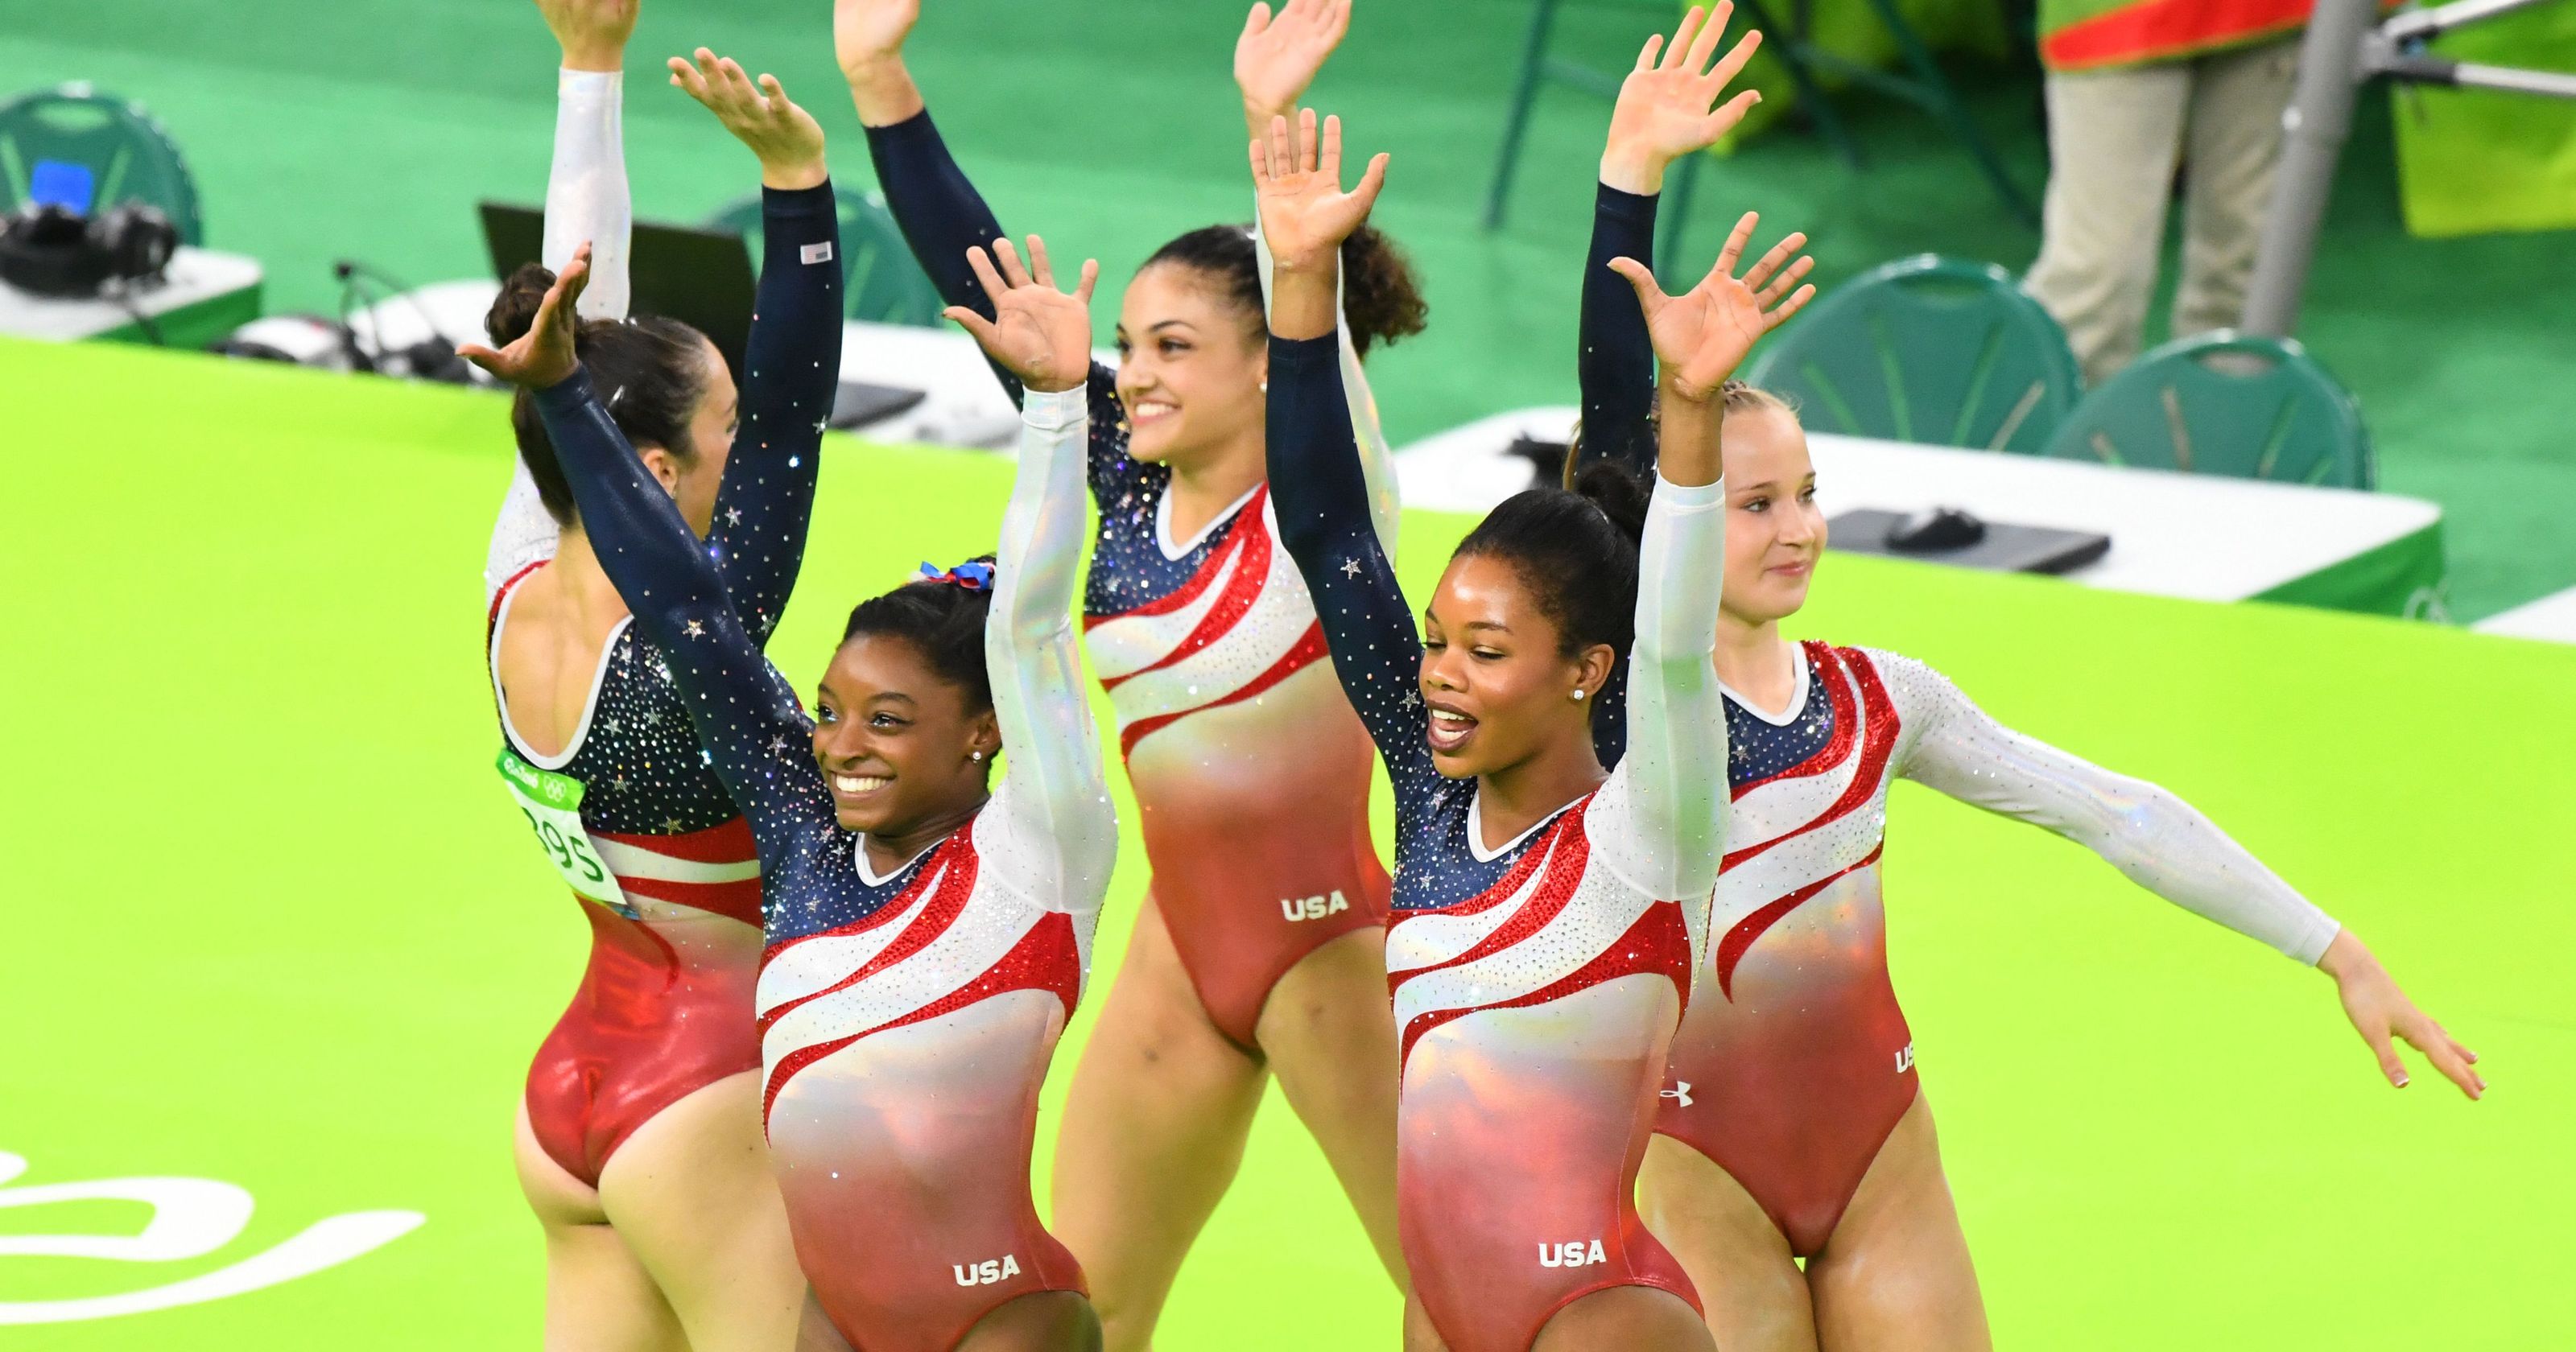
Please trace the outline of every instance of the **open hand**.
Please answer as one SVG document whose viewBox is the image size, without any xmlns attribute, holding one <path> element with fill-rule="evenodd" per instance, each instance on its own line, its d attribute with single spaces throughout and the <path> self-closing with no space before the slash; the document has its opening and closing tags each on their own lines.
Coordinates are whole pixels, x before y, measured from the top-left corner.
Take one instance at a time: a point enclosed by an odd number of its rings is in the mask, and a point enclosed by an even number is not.
<svg viewBox="0 0 2576 1352">
<path fill-rule="evenodd" d="M 827 180 L 823 134 L 813 117 L 787 97 L 780 82 L 771 74 L 760 75 L 756 86 L 740 64 L 700 46 L 693 59 L 670 57 L 671 83 L 710 110 L 729 131 L 759 158 L 766 187 L 796 189 L 815 187 Z"/>
<path fill-rule="evenodd" d="M 1382 152 L 1373 157 L 1357 185 L 1347 193 L 1340 188 L 1341 130 L 1338 117 L 1324 118 L 1319 136 L 1315 111 L 1302 109 L 1293 132 L 1286 117 L 1274 117 L 1266 137 L 1252 141 L 1250 153 L 1263 235 L 1279 268 L 1313 268 L 1337 258 L 1341 244 L 1364 223 L 1384 182 L 1390 156 Z"/>
<path fill-rule="evenodd" d="M 1040 236 L 1027 236 L 1029 264 L 1025 267 L 1007 237 L 996 241 L 990 257 L 981 246 L 968 249 L 968 262 L 996 309 L 992 321 L 967 307 L 951 306 L 942 313 L 966 329 L 993 360 L 1011 372 L 1030 390 L 1050 393 L 1071 390 L 1087 381 L 1091 362 L 1091 329 L 1088 308 L 1098 276 L 1097 260 L 1085 260 L 1076 289 L 1070 294 L 1057 290 L 1048 254 Z"/>
<path fill-rule="evenodd" d="M 1347 31 L 1352 0 L 1286 0 L 1274 14 L 1270 3 L 1254 3 L 1235 48 L 1233 70 L 1244 103 L 1248 128 L 1255 137 L 1263 135 L 1271 118 L 1289 114 Z"/>
<path fill-rule="evenodd" d="M 2317 965 L 2335 979 L 2344 1012 L 2372 1051 L 2383 1073 L 2393 1086 L 2404 1088 L 2411 1079 L 2391 1039 L 2403 1040 L 2414 1047 L 2473 1101 L 2481 1097 L 2487 1084 L 2472 1067 L 2479 1058 L 2415 1006 L 2362 943 L 2347 931 L 2338 933 Z"/>
<path fill-rule="evenodd" d="M 638 17 L 639 0 L 536 0 L 545 23 L 562 48 L 564 68 L 578 70 L 621 71 L 624 50 Z"/>
<path fill-rule="evenodd" d="M 578 367 L 575 340 L 577 325 L 576 303 L 589 278 L 591 244 L 584 241 L 550 287 L 528 332 L 500 350 L 470 342 L 459 346 L 458 353 L 505 383 L 530 389 L 545 389 L 568 379 Z"/>
<path fill-rule="evenodd" d="M 874 65 L 899 58 L 904 44 L 920 15 L 920 0 L 834 0 L 833 27 L 836 58 L 846 77 L 855 82 Z"/>
<path fill-rule="evenodd" d="M 1765 254 L 1739 279 L 1732 272 L 1759 219 L 1749 211 L 1737 223 L 1704 280 L 1681 296 L 1666 296 L 1646 266 L 1623 256 L 1608 265 L 1630 281 L 1638 295 L 1665 381 L 1686 399 L 1705 400 L 1714 397 L 1758 339 L 1803 308 L 1816 292 L 1812 285 L 1796 286 L 1813 264 L 1803 255 L 1788 261 L 1807 241 L 1803 233 L 1791 233 Z"/>
<path fill-rule="evenodd" d="M 1733 10 L 1731 0 L 1718 0 L 1711 11 L 1690 8 L 1667 45 L 1661 35 L 1650 36 L 1620 88 L 1602 163 L 1602 181 L 1624 191 L 1649 194 L 1659 191 L 1665 168 L 1675 159 L 1708 147 L 1733 128 L 1760 98 L 1758 91 L 1746 90 L 1718 105 L 1716 101 L 1760 46 L 1761 33 L 1749 30 L 1723 57 L 1710 64 Z"/>
</svg>

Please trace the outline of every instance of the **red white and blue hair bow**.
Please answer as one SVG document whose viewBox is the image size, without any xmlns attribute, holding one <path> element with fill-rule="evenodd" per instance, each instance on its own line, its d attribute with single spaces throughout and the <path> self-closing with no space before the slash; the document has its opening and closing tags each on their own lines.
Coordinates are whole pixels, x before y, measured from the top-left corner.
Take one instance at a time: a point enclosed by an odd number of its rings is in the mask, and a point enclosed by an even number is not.
<svg viewBox="0 0 2576 1352">
<path fill-rule="evenodd" d="M 974 591 L 989 591 L 993 585 L 994 569 L 990 562 L 970 561 L 944 570 L 925 560 L 919 566 L 916 581 L 953 584 Z"/>
</svg>

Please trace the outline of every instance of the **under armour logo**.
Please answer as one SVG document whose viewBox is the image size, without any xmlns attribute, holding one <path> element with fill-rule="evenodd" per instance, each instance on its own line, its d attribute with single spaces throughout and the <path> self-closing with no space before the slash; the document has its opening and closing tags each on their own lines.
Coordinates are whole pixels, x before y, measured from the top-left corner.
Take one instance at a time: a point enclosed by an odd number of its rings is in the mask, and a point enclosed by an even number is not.
<svg viewBox="0 0 2576 1352">
<path fill-rule="evenodd" d="M 1677 1081 L 1677 1088 L 1660 1091 L 1660 1097 L 1676 1100 L 1679 1107 L 1692 1107 L 1693 1101 L 1690 1091 L 1692 1087 L 1688 1081 Z"/>
</svg>

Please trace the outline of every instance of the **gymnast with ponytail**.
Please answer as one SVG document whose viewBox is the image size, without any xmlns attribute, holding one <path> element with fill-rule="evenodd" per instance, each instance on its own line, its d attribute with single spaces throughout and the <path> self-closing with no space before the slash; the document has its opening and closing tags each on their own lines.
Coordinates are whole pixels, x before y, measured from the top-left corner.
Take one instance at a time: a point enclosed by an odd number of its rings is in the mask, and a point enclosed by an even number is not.
<svg viewBox="0 0 2576 1352">
<path fill-rule="evenodd" d="M 1787 639 L 1779 626 L 1804 606 L 1828 536 L 1798 410 L 1764 390 L 1732 382 L 1722 389 L 1726 559 L 1712 654 L 1731 748 L 1728 844 L 1707 944 L 1673 1048 L 1640 1178 L 1640 1211 L 1701 1292 L 1712 1336 L 1731 1352 L 1975 1352 L 1992 1344 L 1977 1277 L 1945 1173 L 1910 1029 L 1890 981 L 1883 889 L 1888 793 L 1900 777 L 2081 843 L 2167 901 L 2332 976 L 2344 1011 L 2394 1085 L 2408 1080 L 2391 1038 L 2407 1040 L 2472 1099 L 2485 1089 L 2472 1055 L 2414 1005 L 2362 943 L 2179 797 L 2008 729 L 1925 662 L 1880 649 Z M 1648 416 L 1656 391 L 1654 347 L 1615 259 L 1650 262 L 1657 193 L 1666 165 L 1709 144 L 1733 122 L 1706 59 L 1729 14 L 1722 2 L 1705 18 L 1694 8 L 1665 48 L 1651 38 L 1621 90 L 1603 156 L 1580 356 L 1585 418 L 1578 456 L 1649 472 L 1672 433 Z M 1795 285 L 1806 269 L 1794 233 L 1763 259 L 1767 298 Z"/>
<path fill-rule="evenodd" d="M 1082 611 L 1090 660 L 1113 705 L 1152 882 L 1069 1091 L 1053 1169 L 1053 1223 L 1086 1267 L 1113 1352 L 1145 1348 L 1184 1257 L 1230 1183 L 1271 1075 L 1334 1169 L 1392 1281 L 1404 1283 L 1395 1222 L 1395 1038 L 1384 995 L 1383 930 L 1389 883 L 1370 836 L 1370 742 L 1332 673 L 1311 592 L 1284 552 L 1265 469 L 1264 249 L 1252 225 L 1190 229 L 1156 251 L 1126 288 L 1117 331 L 1121 365 L 1090 368 L 1089 484 L 1100 518 Z M 966 260 L 1001 229 L 946 148 L 901 57 L 918 0 L 839 0 L 837 45 L 889 205 L 926 270 L 952 304 L 985 311 L 992 302 Z M 1381 234 L 1360 229 L 1341 245 L 1336 351 L 1347 395 L 1342 414 L 1362 452 L 1370 526 L 1391 555 L 1396 531 L 1395 475 L 1360 370 L 1360 356 L 1422 329 L 1426 311 L 1407 264 Z M 1247 122 L 1264 125 L 1299 96 L 1346 31 L 1349 0 L 1291 0 L 1253 6 L 1234 56 Z"/>
<path fill-rule="evenodd" d="M 1029 1185 L 1039 1088 L 1085 979 L 1092 928 L 1114 864 L 1117 831 L 1075 649 L 1070 610 L 1082 536 L 1091 263 L 1070 295 L 1057 290 L 1043 243 L 1031 237 L 1026 265 L 1006 241 L 972 261 L 997 312 L 951 311 L 1026 391 L 1015 481 L 995 555 L 936 567 L 855 608 L 806 709 L 765 658 L 720 569 L 628 440 L 571 336 L 584 263 L 566 268 L 527 337 L 469 356 L 530 394 L 608 573 L 665 666 L 710 764 L 745 813 L 761 864 L 767 929 L 753 1005 L 761 1060 L 757 1100 L 810 1298 L 794 1345 L 807 1352 L 1088 1352 L 1100 1343 L 1079 1263 L 1038 1222 Z"/>
<path fill-rule="evenodd" d="M 545 1234 L 545 1347 L 613 1352 L 769 1352 L 793 1336 L 804 1287 L 760 1133 L 760 1053 L 752 1000 L 761 944 L 761 879 L 751 834 L 691 730 L 663 650 L 632 618 L 533 401 L 513 406 L 519 465 L 486 561 L 487 661 L 500 729 L 499 777 L 551 869 L 578 900 L 591 940 L 583 978 L 527 1069 L 516 1136 L 516 1174 Z M 796 581 L 814 489 L 819 420 L 832 401 L 840 328 L 840 271 L 798 261 L 835 249 L 837 224 L 818 129 L 779 90 L 702 50 L 680 83 L 759 158 L 768 246 L 742 385 L 705 336 L 674 320 L 626 316 L 624 259 L 628 211 L 620 141 L 623 50 L 636 13 L 632 0 L 546 0 L 540 7 L 563 50 L 553 172 L 547 195 L 547 259 L 560 268 L 588 234 L 599 239 L 573 345 L 613 401 L 613 416 L 665 501 L 712 555 L 744 631 L 765 641 Z M 556 274 L 533 264 L 508 281 L 487 322 L 496 344 L 524 338 Z"/>
<path fill-rule="evenodd" d="M 1399 1183 L 1401 1245 L 1415 1286 L 1404 1333 L 1408 1352 L 1564 1352 L 1602 1348 L 1710 1352 L 1691 1280 L 1640 1222 L 1631 1199 L 1672 1035 L 1692 987 L 1726 835 L 1728 745 L 1710 656 L 1726 541 L 1718 452 L 1721 389 L 1756 339 L 1807 302 L 1811 287 L 1765 303 L 1766 263 L 1737 279 L 1740 231 L 1697 287 L 1668 297 L 1640 264 L 1622 259 L 1660 366 L 1661 469 L 1639 520 L 1636 482 L 1609 464 L 1585 472 L 1578 492 L 1533 488 L 1498 505 L 1459 545 L 1424 611 L 1420 630 L 1368 515 L 1367 488 L 1342 404 L 1331 311 L 1339 242 L 1364 219 L 1385 178 L 1385 155 L 1342 191 L 1340 127 L 1307 112 L 1251 146 L 1265 232 L 1276 252 L 1268 449 L 1284 545 L 1316 596 L 1336 672 L 1371 734 L 1395 789 L 1398 868 L 1386 957 L 1400 1044 Z M 1595 712 L 1612 670 L 1628 659 L 1626 755 L 1607 771 L 1595 754 Z"/>
</svg>

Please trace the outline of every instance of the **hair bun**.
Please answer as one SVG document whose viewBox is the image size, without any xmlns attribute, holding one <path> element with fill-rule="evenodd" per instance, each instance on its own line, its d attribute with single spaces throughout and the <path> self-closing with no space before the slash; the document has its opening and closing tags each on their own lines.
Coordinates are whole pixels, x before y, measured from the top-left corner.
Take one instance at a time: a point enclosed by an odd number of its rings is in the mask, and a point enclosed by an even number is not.
<svg viewBox="0 0 2576 1352">
<path fill-rule="evenodd" d="M 1573 485 L 1573 491 L 1591 501 L 1623 535 L 1633 542 L 1641 539 L 1650 499 L 1649 491 L 1633 472 L 1618 463 L 1606 460 L 1593 462 L 1579 472 Z"/>
<path fill-rule="evenodd" d="M 505 346 L 528 333 L 533 326 L 545 296 L 556 281 L 555 273 L 536 263 L 528 263 L 515 270 L 504 283 L 485 318 L 485 329 L 495 346 Z"/>
</svg>

